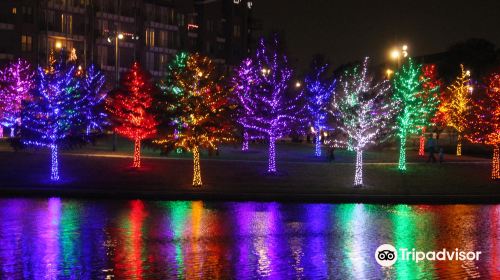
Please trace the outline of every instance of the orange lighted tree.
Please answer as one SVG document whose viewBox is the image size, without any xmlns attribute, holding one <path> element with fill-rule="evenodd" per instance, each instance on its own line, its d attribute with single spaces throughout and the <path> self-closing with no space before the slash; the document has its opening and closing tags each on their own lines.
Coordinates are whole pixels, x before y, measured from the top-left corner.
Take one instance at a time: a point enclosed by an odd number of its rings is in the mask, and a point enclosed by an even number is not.
<svg viewBox="0 0 500 280">
<path fill-rule="evenodd" d="M 134 150 L 133 167 L 137 168 L 141 167 L 141 140 L 151 137 L 156 134 L 156 130 L 157 122 L 154 117 L 149 111 L 153 100 L 152 96 L 154 87 L 148 74 L 141 69 L 138 63 L 134 63 L 132 67 L 124 77 L 121 82 L 121 87 L 108 97 L 106 101 L 106 107 L 110 114 L 112 120 L 114 124 L 114 128 L 117 133 L 134 141 Z"/>
<path fill-rule="evenodd" d="M 194 169 L 193 180 L 193 186 L 202 187 L 202 181 L 200 165 L 200 148 L 216 150 L 219 144 L 232 139 L 233 127 L 229 121 L 229 115 L 231 108 L 227 92 L 221 85 L 223 77 L 216 72 L 215 65 L 209 58 L 196 54 L 179 53 L 169 65 L 167 76 L 163 83 L 162 92 L 163 98 L 172 100 L 172 104 L 166 104 L 159 109 L 174 117 L 174 124 L 178 124 L 176 131 L 167 133 L 163 139 L 156 140 L 155 143 L 163 145 L 180 147 L 192 152 Z M 160 104 L 162 104 L 160 96 Z"/>
<path fill-rule="evenodd" d="M 463 136 L 467 123 L 467 113 L 471 104 L 472 87 L 470 84 L 470 72 L 465 70 L 463 65 L 460 65 L 461 69 L 461 73 L 452 84 L 448 87 L 449 95 L 449 99 L 444 106 L 443 110 L 446 115 L 446 120 L 448 125 L 456 130 L 458 138 L 457 139 L 457 143 L 456 156 L 462 156 L 462 142 Z"/>
<path fill-rule="evenodd" d="M 488 86 L 485 91 L 480 92 L 480 95 L 475 97 L 472 106 L 472 112 L 469 114 L 466 138 L 474 143 L 479 143 L 493 146 L 492 171 L 491 179 L 498 180 L 500 179 L 500 73 L 497 73 L 490 76 L 488 80 Z"/>
</svg>

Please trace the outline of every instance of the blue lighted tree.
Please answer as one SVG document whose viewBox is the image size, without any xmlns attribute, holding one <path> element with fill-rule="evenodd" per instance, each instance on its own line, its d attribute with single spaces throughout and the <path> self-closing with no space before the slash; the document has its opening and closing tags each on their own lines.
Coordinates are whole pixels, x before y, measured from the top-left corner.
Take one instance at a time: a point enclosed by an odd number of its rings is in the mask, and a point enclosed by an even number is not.
<svg viewBox="0 0 500 280">
<path fill-rule="evenodd" d="M 245 85 L 249 87 L 247 92 L 239 96 L 240 107 L 244 108 L 247 114 L 243 114 L 239 117 L 239 121 L 246 130 L 260 134 L 266 135 L 269 141 L 269 152 L 268 173 L 277 173 L 276 164 L 276 155 L 275 144 L 276 140 L 289 134 L 293 126 L 298 125 L 305 119 L 302 118 L 303 108 L 299 103 L 302 95 L 288 90 L 292 72 L 288 65 L 287 57 L 280 53 L 278 40 L 275 36 L 267 45 L 263 38 L 260 40 L 258 48 L 255 54 L 252 58 L 251 69 L 248 70 L 254 74 L 250 75 L 255 79 Z M 249 63 L 246 60 L 242 63 Z"/>
<path fill-rule="evenodd" d="M 101 132 L 104 125 L 108 124 L 107 118 L 107 114 L 105 113 L 104 102 L 107 96 L 107 93 L 103 91 L 103 86 L 105 82 L 105 76 L 92 64 L 87 70 L 85 74 L 82 78 L 82 90 L 84 94 L 84 100 L 82 112 L 84 116 L 86 133 L 87 136 L 94 132 Z"/>
<path fill-rule="evenodd" d="M 22 124 L 23 128 L 22 137 L 25 144 L 51 148 L 51 181 L 59 181 L 58 151 L 61 141 L 70 135 L 78 132 L 82 127 L 84 123 L 82 113 L 85 103 L 85 98 L 81 91 L 80 86 L 79 79 L 75 77 L 75 68 L 72 66 L 68 66 L 63 63 L 59 63 L 51 72 L 38 67 L 37 84 L 35 88 L 32 92 L 32 99 L 25 104 L 22 117 Z"/>
<path fill-rule="evenodd" d="M 322 133 L 327 127 L 326 123 L 328 114 L 328 110 L 335 87 L 336 81 L 324 77 L 328 68 L 328 64 L 321 64 L 317 62 L 313 62 L 311 71 L 305 79 L 305 85 L 304 92 L 307 99 L 307 107 L 312 125 L 312 131 L 315 135 L 315 155 L 320 158 L 321 154 L 321 141 Z"/>
</svg>

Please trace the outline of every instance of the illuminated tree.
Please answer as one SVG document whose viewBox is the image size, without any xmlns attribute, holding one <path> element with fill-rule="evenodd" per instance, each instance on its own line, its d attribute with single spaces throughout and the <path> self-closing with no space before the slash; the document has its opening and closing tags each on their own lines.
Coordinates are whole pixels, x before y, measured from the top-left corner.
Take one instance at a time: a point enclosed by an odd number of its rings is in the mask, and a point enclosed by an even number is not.
<svg viewBox="0 0 500 280">
<path fill-rule="evenodd" d="M 0 90 L 0 99 L 2 104 L 2 108 L 0 114 L 0 126 L 10 128 L 10 136 L 15 137 L 15 128 L 21 124 L 21 112 L 22 102 L 28 100 L 30 96 L 30 91 L 34 86 L 34 73 L 29 63 L 23 60 L 19 59 L 16 61 L 12 62 L 3 69 L 0 73 L 0 81 L 1 85 Z"/>
<path fill-rule="evenodd" d="M 500 179 L 500 74 L 497 73 L 490 76 L 488 82 L 488 87 L 482 96 L 477 96 L 472 104 L 471 112 L 467 114 L 467 124 L 465 137 L 471 142 L 485 144 L 493 146 L 492 171 L 491 179 L 498 180 Z"/>
<path fill-rule="evenodd" d="M 292 72 L 288 65 L 286 56 L 279 53 L 278 39 L 275 37 L 267 46 L 265 41 L 261 38 L 256 54 L 252 57 L 251 70 L 254 74 L 255 82 L 251 83 L 249 91 L 251 93 L 244 96 L 240 96 L 240 106 L 244 107 L 246 111 L 253 113 L 239 117 L 239 121 L 245 129 L 261 134 L 266 135 L 269 141 L 269 152 L 268 173 L 277 173 L 276 164 L 276 153 L 275 144 L 276 140 L 290 133 L 292 126 L 299 125 L 303 118 L 304 108 L 298 103 L 303 95 L 287 91 L 290 81 Z"/>
<path fill-rule="evenodd" d="M 51 149 L 51 180 L 55 181 L 59 180 L 58 149 L 60 142 L 69 136 L 77 132 L 82 127 L 82 119 L 81 110 L 84 103 L 84 99 L 80 89 L 79 81 L 74 77 L 75 68 L 66 66 L 64 63 L 58 63 L 51 72 L 45 72 L 43 68 L 38 68 L 37 84 L 32 93 L 31 99 L 24 106 L 22 116 L 22 136 L 24 144 L 48 147 Z"/>
<path fill-rule="evenodd" d="M 105 76 L 93 65 L 91 65 L 82 77 L 82 87 L 85 97 L 85 107 L 82 113 L 84 113 L 86 125 L 86 135 L 88 136 L 92 131 L 97 132 L 101 132 L 103 128 L 103 125 L 107 124 L 107 115 L 104 111 L 104 107 L 102 106 L 107 97 L 107 93 L 103 91 L 103 86 L 105 82 Z"/>
<path fill-rule="evenodd" d="M 470 84 L 470 72 L 465 70 L 463 65 L 460 65 L 461 69 L 461 73 L 452 84 L 448 87 L 449 95 L 449 100 L 444 104 L 445 108 L 447 124 L 457 131 L 457 145 L 456 156 L 462 156 L 462 142 L 463 134 L 467 124 L 467 113 L 471 104 L 472 87 Z"/>
<path fill-rule="evenodd" d="M 202 180 L 200 166 L 200 148 L 216 150 L 219 144 L 232 140 L 233 127 L 228 117 L 231 112 L 231 106 L 229 100 L 229 92 L 223 89 L 221 82 L 223 77 L 217 73 L 214 63 L 207 57 L 196 54 L 179 53 L 169 67 L 166 80 L 172 83 L 168 86 L 163 88 L 162 95 L 166 98 L 173 98 L 173 103 L 159 101 L 166 115 L 171 113 L 181 126 L 177 132 L 169 132 L 162 138 L 153 142 L 166 146 L 172 144 L 192 152 L 194 169 L 193 180 L 193 186 L 202 187 Z"/>
<path fill-rule="evenodd" d="M 239 105 L 235 113 L 237 121 L 243 128 L 243 132 L 242 151 L 247 151 L 249 147 L 249 141 L 256 132 L 245 128 L 243 122 L 246 117 L 253 116 L 255 113 L 254 108 L 248 106 L 246 101 L 252 93 L 252 90 L 255 90 L 255 84 L 259 79 L 260 71 L 255 71 L 254 60 L 247 58 L 236 68 L 235 73 L 232 78 L 232 87 L 231 91 L 236 98 Z"/>
<path fill-rule="evenodd" d="M 117 133 L 134 141 L 134 149 L 133 168 L 141 168 L 141 140 L 154 136 L 156 133 L 157 122 L 153 114 L 149 112 L 152 105 L 153 99 L 152 95 L 154 90 L 154 86 L 151 81 L 149 75 L 141 69 L 139 64 L 136 62 L 125 76 L 121 82 L 121 87 L 106 100 L 106 107 L 109 112 L 114 124 L 114 128 Z"/>
<path fill-rule="evenodd" d="M 315 144 L 315 155 L 320 158 L 321 155 L 321 134 L 327 127 L 326 123 L 328 114 L 328 109 L 335 87 L 336 81 L 334 80 L 325 79 L 324 75 L 329 65 L 319 65 L 315 64 L 310 74 L 305 78 L 305 88 L 304 92 L 307 99 L 307 107 L 311 121 L 313 125 L 313 131 L 316 135 Z"/>
<path fill-rule="evenodd" d="M 350 140 L 356 152 L 356 164 L 354 186 L 363 186 L 363 151 L 368 145 L 373 144 L 385 137 L 386 138 L 394 128 L 391 124 L 397 112 L 397 101 L 389 99 L 387 94 L 390 87 L 389 81 L 385 81 L 375 84 L 372 77 L 368 76 L 368 58 L 366 58 L 364 63 L 344 72 L 340 79 L 332 106 L 333 108 L 332 113 L 338 123 L 338 127 L 347 139 L 343 144 L 347 145 Z M 342 139 L 338 141 L 342 144 Z"/>
<path fill-rule="evenodd" d="M 403 171 L 406 170 L 406 144 L 407 136 L 418 132 L 418 128 L 422 126 L 423 122 L 422 116 L 429 116 L 423 98 L 423 84 L 426 79 L 421 79 L 422 73 L 421 66 L 414 63 L 410 57 L 405 65 L 404 65 L 395 73 L 393 82 L 394 88 L 393 100 L 397 101 L 400 108 L 397 120 L 398 135 L 400 139 L 400 154 L 399 158 L 398 169 Z"/>
<path fill-rule="evenodd" d="M 418 98 L 422 100 L 423 111 L 422 109 L 423 114 L 420 115 L 420 124 L 421 134 L 419 144 L 419 155 L 422 156 L 424 155 L 425 140 L 425 132 L 427 127 L 431 124 L 434 117 L 438 108 L 440 100 L 440 87 L 441 83 L 437 76 L 436 66 L 432 64 L 422 66 L 422 76 L 419 78 L 423 81 L 421 94 Z"/>
</svg>

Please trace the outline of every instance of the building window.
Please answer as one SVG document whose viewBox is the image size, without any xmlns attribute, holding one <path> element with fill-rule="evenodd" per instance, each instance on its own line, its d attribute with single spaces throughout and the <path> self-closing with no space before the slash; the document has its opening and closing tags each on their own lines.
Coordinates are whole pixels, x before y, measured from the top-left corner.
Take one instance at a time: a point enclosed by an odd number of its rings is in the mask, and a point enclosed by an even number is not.
<svg viewBox="0 0 500 280">
<path fill-rule="evenodd" d="M 146 68 L 151 71 L 155 70 L 154 69 L 154 53 L 152 52 L 146 52 Z"/>
<path fill-rule="evenodd" d="M 72 19 L 72 15 L 62 14 L 61 15 L 61 32 L 64 33 L 72 34 L 72 23 L 73 23 Z"/>
<path fill-rule="evenodd" d="M 23 21 L 25 22 L 33 23 L 32 7 L 24 6 L 22 7 Z M 17 14 L 17 11 L 16 12 Z"/>
<path fill-rule="evenodd" d="M 236 38 L 240 38 L 241 36 L 241 26 L 237 24 L 236 23 L 233 27 L 233 36 Z"/>
<path fill-rule="evenodd" d="M 146 46 L 153 47 L 155 46 L 155 34 L 154 29 L 147 28 L 145 34 L 145 42 Z"/>
<path fill-rule="evenodd" d="M 18 8 L 14 7 L 12 9 L 12 14 L 15 14 L 13 15 L 17 14 L 17 9 Z"/>
<path fill-rule="evenodd" d="M 162 47 L 168 47 L 168 32 L 166 31 L 159 31 L 159 46 Z"/>
<path fill-rule="evenodd" d="M 178 13 L 177 16 L 177 20 L 178 26 L 184 26 L 185 24 L 185 15 L 180 13 Z"/>
<path fill-rule="evenodd" d="M 159 57 L 159 71 L 166 71 L 168 62 L 168 56 L 165 54 L 160 54 Z"/>
<path fill-rule="evenodd" d="M 176 21 L 176 13 L 174 9 L 169 9 L 168 12 L 168 24 L 175 25 Z"/>
<path fill-rule="evenodd" d="M 207 20 L 207 31 L 209 32 L 213 32 L 214 28 L 214 24 L 213 20 Z"/>
<path fill-rule="evenodd" d="M 22 35 L 21 38 L 21 48 L 23 52 L 31 52 L 32 50 L 32 37 L 27 35 Z"/>
<path fill-rule="evenodd" d="M 103 20 L 99 19 L 98 22 L 98 28 L 100 32 L 103 36 L 105 36 L 109 34 L 108 22 L 107 20 Z"/>
<path fill-rule="evenodd" d="M 107 53 L 108 47 L 106 46 L 98 46 L 97 53 L 97 57 L 99 65 L 106 65 L 107 59 Z"/>
</svg>

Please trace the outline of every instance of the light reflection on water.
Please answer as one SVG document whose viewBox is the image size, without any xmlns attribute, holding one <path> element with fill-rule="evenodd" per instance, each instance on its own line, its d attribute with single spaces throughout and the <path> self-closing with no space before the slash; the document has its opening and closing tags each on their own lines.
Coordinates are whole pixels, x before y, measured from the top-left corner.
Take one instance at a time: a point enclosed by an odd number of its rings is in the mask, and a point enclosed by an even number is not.
<svg viewBox="0 0 500 280">
<path fill-rule="evenodd" d="M 427 279 L 447 277 L 458 278 L 500 278 L 500 205 L 460 205 L 432 206 L 344 204 L 301 204 L 182 201 L 151 202 L 145 201 L 88 201 L 52 198 L 48 199 L 0 199 L 0 274 L 2 279 L 237 279 Z M 423 251 L 459 248 L 463 250 L 482 251 L 481 261 L 399 262 L 389 268 L 381 268 L 373 258 L 376 247 L 385 243 L 406 248 L 416 248 Z"/>
</svg>

